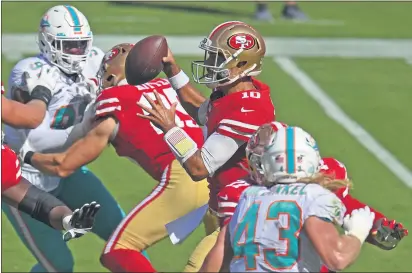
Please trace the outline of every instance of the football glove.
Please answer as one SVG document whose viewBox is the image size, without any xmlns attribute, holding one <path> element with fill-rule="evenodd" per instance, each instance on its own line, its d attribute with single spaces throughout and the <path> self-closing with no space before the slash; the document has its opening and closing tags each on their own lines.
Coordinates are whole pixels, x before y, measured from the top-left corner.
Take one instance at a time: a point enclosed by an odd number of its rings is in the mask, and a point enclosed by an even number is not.
<svg viewBox="0 0 412 273">
<path fill-rule="evenodd" d="M 352 211 L 351 215 L 346 215 L 343 221 L 343 227 L 347 235 L 351 235 L 356 237 L 363 243 L 368 236 L 372 227 L 375 215 L 373 211 L 372 213 L 367 205 L 365 208 L 362 208 Z"/>
<path fill-rule="evenodd" d="M 28 72 L 24 72 L 22 76 L 23 86 L 23 90 L 28 91 L 30 95 L 31 93 L 36 86 L 40 85 L 45 87 L 49 90 L 50 90 L 52 96 L 56 93 L 60 91 L 59 89 L 56 89 L 57 81 L 60 76 L 59 73 L 59 69 L 56 67 L 49 67 L 45 65 L 43 66 L 42 66 L 41 70 L 37 77 L 31 77 Z"/>
<path fill-rule="evenodd" d="M 371 231 L 371 238 L 374 244 L 381 248 L 381 249 L 388 250 L 394 249 L 403 238 L 408 235 L 408 230 L 400 223 L 398 223 L 394 220 L 388 221 L 385 217 L 376 221 Z"/>
<path fill-rule="evenodd" d="M 91 202 L 90 204 L 84 204 L 81 208 L 74 211 L 72 215 L 68 216 L 63 219 L 63 226 L 66 231 L 63 235 L 63 240 L 68 241 L 75 238 L 78 238 L 91 231 L 94 224 L 96 214 L 100 208 L 100 205 L 95 202 Z"/>
</svg>

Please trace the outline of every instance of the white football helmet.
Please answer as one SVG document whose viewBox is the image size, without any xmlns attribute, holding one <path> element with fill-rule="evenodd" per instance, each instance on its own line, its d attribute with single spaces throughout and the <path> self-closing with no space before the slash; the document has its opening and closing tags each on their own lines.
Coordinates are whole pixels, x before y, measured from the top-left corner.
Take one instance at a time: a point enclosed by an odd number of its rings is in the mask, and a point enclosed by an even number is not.
<svg viewBox="0 0 412 273">
<path fill-rule="evenodd" d="M 288 127 L 284 128 L 279 128 L 277 132 L 272 134 L 270 142 L 264 149 L 261 160 L 265 180 L 265 184 L 267 186 L 279 183 L 295 183 L 300 178 L 310 177 L 319 172 L 321 159 L 317 144 L 313 137 L 302 129 L 298 127 Z"/>
<path fill-rule="evenodd" d="M 40 22 L 38 37 L 38 44 L 40 50 L 47 60 L 54 64 L 67 74 L 71 74 L 80 73 L 84 67 L 92 46 L 93 36 L 87 19 L 79 10 L 72 6 L 66 5 L 60 5 L 51 8 L 45 13 Z"/>
</svg>

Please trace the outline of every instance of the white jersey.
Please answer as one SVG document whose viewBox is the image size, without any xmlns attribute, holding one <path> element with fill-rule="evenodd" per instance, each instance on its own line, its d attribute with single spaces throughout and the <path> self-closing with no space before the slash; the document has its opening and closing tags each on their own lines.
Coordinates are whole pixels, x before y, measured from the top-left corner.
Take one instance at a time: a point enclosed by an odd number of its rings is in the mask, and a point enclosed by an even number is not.
<svg viewBox="0 0 412 273">
<path fill-rule="evenodd" d="M 56 87 L 60 91 L 53 96 L 50 102 L 44 119 L 41 125 L 34 129 L 17 129 L 10 126 L 5 126 L 5 141 L 14 150 L 18 152 L 23 145 L 30 145 L 33 151 L 40 152 L 59 152 L 63 150 L 63 147 L 59 146 L 63 137 L 67 137 L 66 129 L 81 122 L 86 107 L 92 98 L 84 84 L 84 78 L 96 78 L 97 73 L 99 68 L 103 53 L 100 49 L 93 47 L 85 68 L 81 76 L 69 76 L 61 72 Z M 13 98 L 13 90 L 16 88 L 24 90 L 22 79 L 23 72 L 28 72 L 31 77 L 36 77 L 42 66 L 52 66 L 41 54 L 35 57 L 29 57 L 18 62 L 12 70 L 9 79 L 7 97 Z M 23 176 L 33 184 L 43 190 L 48 191 L 55 189 L 58 185 L 60 178 L 41 174 L 38 170 L 27 164 L 22 164 L 22 170 Z M 44 138 L 43 142 L 36 142 L 35 146 L 30 141 L 31 138 Z"/>
<path fill-rule="evenodd" d="M 308 217 L 314 216 L 342 225 L 345 208 L 339 199 L 331 192 L 316 184 L 307 184 L 297 183 L 276 185 L 269 189 L 265 187 L 253 186 L 245 190 L 241 196 L 236 210 L 229 224 L 230 240 L 234 254 L 230 267 L 230 272 L 319 272 L 322 262 L 303 228 L 304 223 Z"/>
</svg>

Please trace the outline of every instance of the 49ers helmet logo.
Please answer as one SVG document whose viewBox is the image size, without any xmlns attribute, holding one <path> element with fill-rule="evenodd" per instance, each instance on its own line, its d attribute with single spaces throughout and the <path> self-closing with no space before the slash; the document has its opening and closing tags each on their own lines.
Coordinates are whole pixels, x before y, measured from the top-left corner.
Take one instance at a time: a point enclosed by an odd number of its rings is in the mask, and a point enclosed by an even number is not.
<svg viewBox="0 0 412 273">
<path fill-rule="evenodd" d="M 112 49 L 108 52 L 106 54 L 104 59 L 106 63 L 107 62 L 111 60 L 115 57 L 120 53 L 120 50 L 118 48 L 114 48 Z"/>
<path fill-rule="evenodd" d="M 237 50 L 241 49 L 248 50 L 254 47 L 256 43 L 254 38 L 252 35 L 243 33 L 237 33 L 239 34 L 235 34 L 229 37 L 228 41 L 228 45 L 232 48 Z"/>
</svg>

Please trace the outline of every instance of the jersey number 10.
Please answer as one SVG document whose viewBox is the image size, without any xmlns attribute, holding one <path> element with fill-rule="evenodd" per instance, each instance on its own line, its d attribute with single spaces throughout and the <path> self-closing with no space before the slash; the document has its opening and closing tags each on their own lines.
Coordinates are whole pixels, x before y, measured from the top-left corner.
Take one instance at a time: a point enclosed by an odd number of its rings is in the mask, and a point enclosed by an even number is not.
<svg viewBox="0 0 412 273">
<path fill-rule="evenodd" d="M 266 209 L 261 208 L 261 203 L 255 202 L 250 206 L 237 226 L 234 234 L 233 243 L 234 259 L 244 259 L 245 267 L 246 271 L 257 269 L 256 256 L 260 255 L 259 243 L 256 238 L 257 225 L 259 216 L 264 216 L 265 225 L 274 225 L 274 223 L 266 223 L 268 221 L 279 221 L 281 217 L 287 217 L 288 226 L 278 228 L 278 236 L 277 241 L 284 245 L 283 250 L 273 249 L 275 248 L 262 249 L 263 261 L 268 267 L 274 270 L 284 270 L 291 269 L 297 262 L 299 254 L 299 233 L 302 227 L 301 220 L 302 213 L 298 204 L 293 201 L 275 201 Z M 274 236 L 277 234 L 266 234 L 266 236 Z"/>
<path fill-rule="evenodd" d="M 176 91 L 172 88 L 166 88 L 162 90 L 164 95 L 159 93 L 163 103 L 167 109 L 170 109 L 172 104 L 177 102 L 176 113 L 175 118 L 175 122 L 178 127 L 182 128 L 186 127 L 197 128 L 199 127 L 183 108 L 178 99 Z M 141 103 L 149 108 L 151 108 L 150 104 L 144 96 L 142 96 L 138 103 Z M 163 134 L 163 131 L 157 127 L 151 122 L 150 123 L 155 131 L 159 134 Z M 155 95 L 152 91 L 151 93 L 146 93 L 152 100 L 156 100 Z M 149 113 L 143 110 L 144 115 L 149 115 Z M 180 112 L 180 117 L 176 114 Z"/>
</svg>

